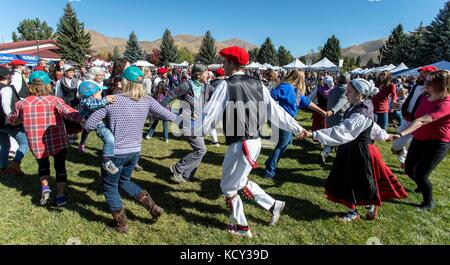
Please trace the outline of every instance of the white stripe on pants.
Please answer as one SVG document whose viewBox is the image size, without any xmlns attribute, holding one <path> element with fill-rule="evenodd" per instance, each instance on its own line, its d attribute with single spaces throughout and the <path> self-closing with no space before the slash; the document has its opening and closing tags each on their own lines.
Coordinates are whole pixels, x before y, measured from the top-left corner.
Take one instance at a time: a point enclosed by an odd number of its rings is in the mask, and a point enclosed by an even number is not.
<svg viewBox="0 0 450 265">
<path fill-rule="evenodd" d="M 243 203 L 237 192 L 247 186 L 250 191 L 254 196 L 256 202 L 266 210 L 270 210 L 276 201 L 270 196 L 255 183 L 248 180 L 248 176 L 251 172 L 252 168 L 242 152 L 242 142 L 237 142 L 229 146 L 222 165 L 222 169 L 221 190 L 227 198 L 235 197 L 232 202 L 231 224 L 238 224 L 244 226 L 248 225 L 244 212 Z M 246 142 L 252 160 L 256 161 L 261 149 L 261 140 L 259 137 L 258 139 L 248 140 Z"/>
<path fill-rule="evenodd" d="M 398 158 L 401 163 L 405 163 L 407 155 L 407 147 L 411 142 L 413 138 L 412 133 L 408 135 L 403 137 L 399 139 L 394 141 L 392 145 L 392 149 L 397 152 L 401 151 L 401 153 L 397 155 Z M 408 128 L 411 124 L 412 123 L 405 120 L 403 120 L 400 126 L 397 130 L 398 133 L 403 131 Z"/>
</svg>

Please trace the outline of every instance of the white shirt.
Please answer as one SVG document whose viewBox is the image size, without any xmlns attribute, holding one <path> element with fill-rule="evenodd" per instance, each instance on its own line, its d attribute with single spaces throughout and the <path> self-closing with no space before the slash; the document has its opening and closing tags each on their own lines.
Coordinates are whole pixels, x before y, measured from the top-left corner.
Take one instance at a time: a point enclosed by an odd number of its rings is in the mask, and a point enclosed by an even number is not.
<svg viewBox="0 0 450 265">
<path fill-rule="evenodd" d="M 207 135 L 212 129 L 212 125 L 220 122 L 223 117 L 223 113 L 229 104 L 227 82 L 221 82 L 204 108 L 204 113 L 203 130 Z M 267 117 L 270 121 L 274 122 L 278 121 L 277 127 L 295 134 L 302 132 L 304 130 L 293 117 L 289 114 L 272 98 L 268 89 L 263 84 L 263 91 L 264 103 L 267 107 Z M 244 75 L 244 72 L 238 72 L 234 75 Z"/>
<path fill-rule="evenodd" d="M 1 98 L 1 104 L 3 111 L 6 115 L 7 116 L 12 113 L 12 108 L 16 107 L 15 106 L 11 106 L 12 94 L 12 88 L 8 86 L 3 88 L 2 88 L 0 92 Z"/>
<path fill-rule="evenodd" d="M 14 74 L 12 77 L 10 85 L 14 86 L 18 94 L 19 93 L 20 93 L 22 87 L 23 77 L 21 73 L 15 69 Z"/>
<path fill-rule="evenodd" d="M 350 142 L 354 140 L 363 132 L 367 129 L 373 124 L 371 135 L 371 140 L 386 141 L 389 137 L 388 133 L 375 123 L 369 118 L 359 113 L 355 113 L 349 118 L 344 120 L 344 122 L 331 128 L 320 130 L 313 132 L 313 139 L 319 141 L 321 144 L 332 147 L 342 145 Z"/>
<path fill-rule="evenodd" d="M 423 93 L 425 90 L 425 86 L 417 86 L 414 93 L 412 96 L 408 106 L 407 111 L 410 113 L 412 113 L 415 105 L 418 99 Z"/>
</svg>

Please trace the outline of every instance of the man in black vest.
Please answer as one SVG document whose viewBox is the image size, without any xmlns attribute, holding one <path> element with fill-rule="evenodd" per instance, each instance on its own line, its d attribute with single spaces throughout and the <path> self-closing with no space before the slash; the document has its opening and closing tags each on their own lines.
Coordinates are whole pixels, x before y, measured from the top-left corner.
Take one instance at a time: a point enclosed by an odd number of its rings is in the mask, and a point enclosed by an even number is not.
<svg viewBox="0 0 450 265">
<path fill-rule="evenodd" d="M 398 133 L 401 132 L 410 126 L 412 121 L 416 120 L 415 119 L 414 115 L 420 102 L 422 97 L 425 90 L 425 83 L 427 75 L 432 72 L 439 70 L 433 66 L 426 66 L 418 69 L 420 75 L 415 86 L 411 90 L 407 98 L 402 106 L 396 106 L 397 108 L 401 107 L 402 111 L 403 120 L 401 124 L 397 130 Z M 399 160 L 401 163 L 401 167 L 404 169 L 407 155 L 407 147 L 411 143 L 413 136 L 411 135 L 407 135 L 393 142 L 392 149 L 393 153 L 397 155 Z"/>
<path fill-rule="evenodd" d="M 252 233 L 248 225 L 244 212 L 241 197 L 250 201 L 254 201 L 270 212 L 272 216 L 269 225 L 273 226 L 277 222 L 286 203 L 274 199 L 270 196 L 255 183 L 247 179 L 251 170 L 257 167 L 256 161 L 261 149 L 261 141 L 260 137 L 262 128 L 267 118 L 278 127 L 296 134 L 297 137 L 303 138 L 307 133 L 299 124 L 272 99 L 267 88 L 257 79 L 244 74 L 245 65 L 249 64 L 249 55 L 242 47 L 234 46 L 220 50 L 220 55 L 225 58 L 224 66 L 225 75 L 230 77 L 225 82 L 221 82 L 204 110 L 205 117 L 203 125 L 204 133 L 208 133 L 213 125 L 223 119 L 223 128 L 228 146 L 222 166 L 221 189 L 225 196 L 226 203 L 231 212 L 230 219 L 230 224 L 226 230 L 230 233 L 244 237 L 252 237 Z"/>
<path fill-rule="evenodd" d="M 21 161 L 29 149 L 28 145 L 28 141 L 22 125 L 14 126 L 6 122 L 7 118 L 14 110 L 15 104 L 21 100 L 14 86 L 8 84 L 12 73 L 9 69 L 0 66 L 0 101 L 1 105 L 0 112 L 0 175 L 5 175 L 20 176 L 24 174 L 20 168 Z M 8 162 L 9 152 L 11 147 L 10 142 L 10 137 L 14 138 L 19 143 L 19 147 L 11 164 L 8 167 Z"/>
<path fill-rule="evenodd" d="M 24 79 L 23 74 L 25 70 L 26 62 L 21 60 L 15 60 L 10 62 L 14 70 L 14 73 L 11 80 L 11 85 L 16 88 L 17 93 L 20 97 L 22 99 L 26 98 L 28 96 L 28 92 L 26 84 L 26 80 Z"/>
</svg>

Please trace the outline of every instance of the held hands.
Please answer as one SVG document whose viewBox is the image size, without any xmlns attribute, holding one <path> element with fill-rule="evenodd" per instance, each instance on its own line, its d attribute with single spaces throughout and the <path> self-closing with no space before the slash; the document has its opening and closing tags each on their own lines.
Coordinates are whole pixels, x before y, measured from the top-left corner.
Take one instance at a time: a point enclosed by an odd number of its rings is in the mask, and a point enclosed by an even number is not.
<svg viewBox="0 0 450 265">
<path fill-rule="evenodd" d="M 297 137 L 297 138 L 301 140 L 304 140 L 306 138 L 310 138 L 314 135 L 312 133 L 306 130 L 304 130 L 295 136 Z"/>
<path fill-rule="evenodd" d="M 107 99 L 110 104 L 112 104 L 116 103 L 117 100 L 115 96 L 111 95 L 110 95 L 106 97 L 108 98 Z"/>
<path fill-rule="evenodd" d="M 331 111 L 322 111 L 320 114 L 323 116 L 321 117 L 327 118 L 333 116 L 333 112 Z"/>
</svg>

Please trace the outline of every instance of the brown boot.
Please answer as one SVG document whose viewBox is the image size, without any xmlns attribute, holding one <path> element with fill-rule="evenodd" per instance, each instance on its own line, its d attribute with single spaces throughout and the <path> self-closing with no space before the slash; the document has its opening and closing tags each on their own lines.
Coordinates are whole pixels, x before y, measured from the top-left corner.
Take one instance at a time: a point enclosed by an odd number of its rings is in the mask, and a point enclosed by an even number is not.
<svg viewBox="0 0 450 265">
<path fill-rule="evenodd" d="M 136 198 L 136 199 L 149 211 L 153 218 L 157 219 L 163 214 L 164 210 L 164 209 L 157 205 L 153 200 L 147 191 L 143 190 L 141 193 L 140 192 Z"/>
<path fill-rule="evenodd" d="M 120 209 L 120 210 L 113 212 L 113 217 L 116 223 L 116 226 L 113 228 L 116 232 L 126 234 L 128 231 L 128 224 L 127 226 L 128 219 L 124 208 Z"/>
<path fill-rule="evenodd" d="M 20 167 L 20 163 L 15 161 L 13 161 L 3 173 L 4 176 L 12 176 L 19 177 L 24 176 L 24 172 L 22 171 Z"/>
</svg>

